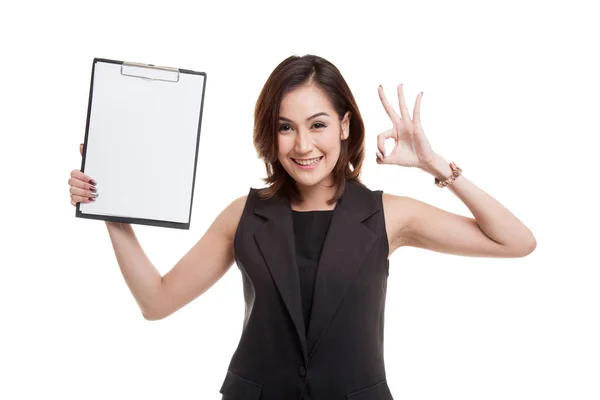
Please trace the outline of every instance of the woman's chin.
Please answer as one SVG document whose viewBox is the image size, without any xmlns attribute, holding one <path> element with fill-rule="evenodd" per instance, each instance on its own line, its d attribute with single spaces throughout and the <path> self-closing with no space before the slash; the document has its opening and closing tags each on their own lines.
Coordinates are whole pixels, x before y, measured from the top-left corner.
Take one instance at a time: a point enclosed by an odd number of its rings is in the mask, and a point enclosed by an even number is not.
<svg viewBox="0 0 600 400">
<path fill-rule="evenodd" d="M 302 186 L 309 187 L 317 185 L 323 182 L 327 177 L 327 175 L 319 174 L 301 174 L 303 173 L 297 174 L 298 173 L 291 175 L 291 176 L 297 184 Z"/>
</svg>

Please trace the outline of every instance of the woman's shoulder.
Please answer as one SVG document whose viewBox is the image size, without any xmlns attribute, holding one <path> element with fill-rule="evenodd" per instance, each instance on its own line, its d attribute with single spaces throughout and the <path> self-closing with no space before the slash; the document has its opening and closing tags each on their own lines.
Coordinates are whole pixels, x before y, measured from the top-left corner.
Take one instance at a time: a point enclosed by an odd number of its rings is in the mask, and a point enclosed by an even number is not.
<svg viewBox="0 0 600 400">
<path fill-rule="evenodd" d="M 397 215 L 409 210 L 413 206 L 416 201 L 415 199 L 405 195 L 400 195 L 392 194 L 387 192 L 381 191 L 381 198 L 383 207 L 387 214 L 393 213 Z"/>
<path fill-rule="evenodd" d="M 355 180 L 348 180 L 346 183 L 358 189 L 352 190 L 356 193 L 361 193 L 360 196 L 367 198 L 371 201 L 375 201 L 382 205 L 383 200 L 386 195 L 382 189 L 372 187 L 361 181 Z"/>
<path fill-rule="evenodd" d="M 223 211 L 229 218 L 237 224 L 246 210 L 247 210 L 254 206 L 256 202 L 261 199 L 260 194 L 265 188 L 248 187 L 249 188 L 246 194 L 237 197 L 230 202 Z"/>
<path fill-rule="evenodd" d="M 245 209 L 247 208 L 250 198 L 252 198 L 254 189 L 250 188 L 249 192 L 235 198 L 225 206 L 215 220 L 214 225 L 217 229 L 227 232 L 228 236 L 233 236 L 241 219 Z"/>
</svg>

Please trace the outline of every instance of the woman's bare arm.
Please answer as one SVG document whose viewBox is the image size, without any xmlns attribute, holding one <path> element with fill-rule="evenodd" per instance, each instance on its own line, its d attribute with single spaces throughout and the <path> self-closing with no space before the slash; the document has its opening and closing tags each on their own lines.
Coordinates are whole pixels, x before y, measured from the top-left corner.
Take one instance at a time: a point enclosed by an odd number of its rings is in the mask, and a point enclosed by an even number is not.
<svg viewBox="0 0 600 400">
<path fill-rule="evenodd" d="M 524 257 L 533 252 L 537 244 L 532 232 L 513 214 L 495 199 L 461 175 L 448 188 L 462 200 L 472 213 L 475 218 L 452 213 L 407 196 L 396 196 L 384 193 L 383 197 L 387 230 L 391 256 L 394 250 L 402 246 L 411 246 L 454 255 L 478 257 Z M 443 172 L 437 175 L 441 178 L 452 173 Z M 441 164 L 450 169 L 446 163 Z"/>
<path fill-rule="evenodd" d="M 145 253 L 136 237 L 131 225 L 111 222 L 106 222 L 107 227 L 119 266 L 126 282 L 141 310 L 144 317 L 148 320 L 162 319 L 176 311 L 202 294 L 218 281 L 234 262 L 233 240 L 246 200 L 246 196 L 242 196 L 231 203 L 221 212 L 197 243 L 185 254 L 169 272 L 162 277 Z"/>
</svg>

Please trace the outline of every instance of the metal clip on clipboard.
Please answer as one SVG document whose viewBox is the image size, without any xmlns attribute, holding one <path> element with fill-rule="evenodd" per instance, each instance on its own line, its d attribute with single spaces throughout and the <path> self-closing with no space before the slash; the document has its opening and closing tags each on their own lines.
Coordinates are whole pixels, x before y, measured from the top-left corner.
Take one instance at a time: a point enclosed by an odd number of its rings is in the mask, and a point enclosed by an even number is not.
<svg viewBox="0 0 600 400">
<path fill-rule="evenodd" d="M 151 64 L 147 64 L 132 62 L 123 62 L 121 66 L 121 74 L 123 75 L 151 80 L 156 80 L 177 83 L 179 80 L 180 71 L 176 68 L 156 66 Z"/>
</svg>

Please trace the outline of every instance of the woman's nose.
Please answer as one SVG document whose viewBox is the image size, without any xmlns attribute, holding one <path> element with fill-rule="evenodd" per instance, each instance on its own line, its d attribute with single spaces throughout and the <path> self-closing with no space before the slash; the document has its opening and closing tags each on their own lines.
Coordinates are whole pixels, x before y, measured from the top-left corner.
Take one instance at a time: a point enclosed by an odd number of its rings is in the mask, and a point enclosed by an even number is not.
<svg viewBox="0 0 600 400">
<path fill-rule="evenodd" d="M 311 149 L 312 143 L 311 145 L 310 137 L 308 133 L 301 130 L 299 130 L 297 135 L 296 136 L 295 148 L 296 152 L 301 153 L 306 153 L 310 151 Z"/>
</svg>

